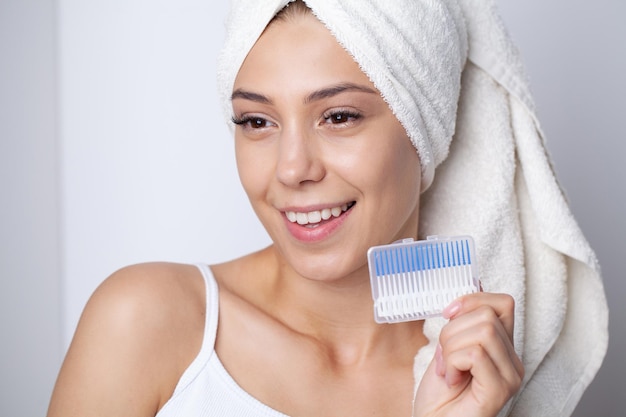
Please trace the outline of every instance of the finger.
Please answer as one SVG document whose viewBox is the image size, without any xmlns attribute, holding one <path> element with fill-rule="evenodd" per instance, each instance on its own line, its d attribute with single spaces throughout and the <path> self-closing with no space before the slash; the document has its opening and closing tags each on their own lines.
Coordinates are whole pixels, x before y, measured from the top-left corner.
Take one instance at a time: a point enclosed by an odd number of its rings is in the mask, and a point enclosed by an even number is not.
<svg viewBox="0 0 626 417">
<path fill-rule="evenodd" d="M 465 348 L 475 344 L 480 344 L 486 346 L 495 359 L 500 359 L 498 349 L 506 354 L 506 356 L 514 365 L 518 373 L 523 373 L 523 367 L 515 350 L 512 339 L 495 311 L 490 306 L 482 306 L 474 310 L 456 317 L 444 326 L 440 335 L 440 344 L 446 347 L 448 352 Z"/>
<path fill-rule="evenodd" d="M 512 341 L 514 329 L 514 322 L 515 300 L 509 294 L 496 294 L 492 293 L 478 292 L 479 293 L 469 294 L 458 298 L 445 308 L 443 312 L 443 317 L 452 320 L 460 316 L 484 306 L 488 306 L 492 308 L 504 326 L 508 335 Z"/>
<path fill-rule="evenodd" d="M 447 359 L 445 381 L 451 388 L 459 384 L 464 385 L 469 381 L 469 388 L 480 407 L 486 410 L 498 410 L 518 390 L 521 383 L 521 378 L 505 379 L 502 374 L 486 350 L 479 345 L 475 345 L 462 350 L 453 352 Z"/>
<path fill-rule="evenodd" d="M 485 324 L 491 325 L 498 335 L 504 339 L 511 340 L 510 336 L 508 332 L 497 313 L 490 305 L 482 305 L 472 310 L 455 316 L 444 326 L 440 335 L 440 339 L 443 343 L 451 336 Z"/>
<path fill-rule="evenodd" d="M 521 361 L 515 352 L 511 343 L 506 336 L 502 336 L 503 330 L 497 330 L 490 322 L 482 322 L 475 326 L 465 329 L 450 336 L 444 341 L 442 339 L 441 357 L 442 365 L 440 365 L 439 370 L 445 369 L 446 372 L 450 370 L 449 365 L 450 365 L 449 358 L 458 352 L 468 351 L 477 346 L 488 355 L 502 378 L 514 385 L 522 377 L 524 373 Z M 459 371 L 465 371 L 468 369 L 459 369 Z"/>
</svg>

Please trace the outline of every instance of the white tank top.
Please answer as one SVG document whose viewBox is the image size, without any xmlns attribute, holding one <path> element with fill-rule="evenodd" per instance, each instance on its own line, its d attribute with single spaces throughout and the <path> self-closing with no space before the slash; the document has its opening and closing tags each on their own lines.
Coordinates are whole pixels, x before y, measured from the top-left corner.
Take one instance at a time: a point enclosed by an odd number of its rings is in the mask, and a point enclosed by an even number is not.
<svg viewBox="0 0 626 417">
<path fill-rule="evenodd" d="M 218 286 L 209 267 L 199 263 L 198 267 L 204 278 L 206 290 L 206 317 L 204 335 L 202 345 L 199 353 L 182 375 L 172 396 L 156 415 L 158 417 L 208 417 L 212 416 L 247 417 L 257 416 L 274 417 L 287 417 L 287 416 L 265 405 L 243 390 L 228 373 L 221 363 L 214 349 L 218 322 L 219 302 Z"/>
</svg>

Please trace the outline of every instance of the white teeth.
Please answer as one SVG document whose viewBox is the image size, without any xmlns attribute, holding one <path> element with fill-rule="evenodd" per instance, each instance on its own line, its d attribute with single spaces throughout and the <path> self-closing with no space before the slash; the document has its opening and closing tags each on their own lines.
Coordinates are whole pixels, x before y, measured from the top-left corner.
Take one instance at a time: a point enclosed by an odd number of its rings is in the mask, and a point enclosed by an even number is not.
<svg viewBox="0 0 626 417">
<path fill-rule="evenodd" d="M 297 223 L 301 225 L 309 224 L 308 223 L 308 217 L 306 213 L 297 213 L 296 215 Z"/>
<path fill-rule="evenodd" d="M 308 219 L 308 223 L 318 223 L 320 222 L 322 218 L 321 213 L 320 211 L 312 211 L 314 212 L 309 212 L 307 215 Z"/>
<path fill-rule="evenodd" d="M 297 212 L 289 211 L 285 212 L 287 218 L 290 222 L 295 223 L 297 222 L 300 225 L 315 224 L 319 223 L 323 220 L 327 220 L 333 217 L 339 217 L 342 213 L 348 209 L 348 204 L 344 204 L 340 207 L 326 208 L 319 211 L 312 211 L 307 213 L 301 212 Z"/>
</svg>

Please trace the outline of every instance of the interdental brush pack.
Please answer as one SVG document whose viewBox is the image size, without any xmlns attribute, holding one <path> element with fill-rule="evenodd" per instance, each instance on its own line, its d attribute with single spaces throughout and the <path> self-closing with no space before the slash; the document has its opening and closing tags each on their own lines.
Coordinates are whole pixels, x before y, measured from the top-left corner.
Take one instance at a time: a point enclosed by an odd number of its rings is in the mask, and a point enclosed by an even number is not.
<svg viewBox="0 0 626 417">
<path fill-rule="evenodd" d="M 429 236 L 426 240 L 416 241 L 409 239 L 370 248 L 367 254 L 374 305 L 374 320 L 379 323 L 392 323 L 424 319 L 441 315 L 442 310 L 454 300 L 462 295 L 481 291 L 476 260 L 474 240 L 469 236 L 446 237 L 442 236 Z"/>
</svg>

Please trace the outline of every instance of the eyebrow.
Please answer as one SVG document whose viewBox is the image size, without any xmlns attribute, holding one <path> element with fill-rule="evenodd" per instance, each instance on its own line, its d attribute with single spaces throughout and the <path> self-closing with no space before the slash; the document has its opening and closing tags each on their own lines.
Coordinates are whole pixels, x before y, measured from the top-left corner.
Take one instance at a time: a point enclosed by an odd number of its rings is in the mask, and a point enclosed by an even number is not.
<svg viewBox="0 0 626 417">
<path fill-rule="evenodd" d="M 248 91 L 242 89 L 238 89 L 233 92 L 231 96 L 231 100 L 238 99 L 243 99 L 261 103 L 266 104 L 271 104 L 271 100 L 265 96 L 260 94 Z"/>
<path fill-rule="evenodd" d="M 342 83 L 333 86 L 314 91 L 304 99 L 304 103 L 306 104 L 335 96 L 345 92 L 351 91 L 362 92 L 370 94 L 379 94 L 376 90 L 366 86 L 350 83 Z M 231 100 L 238 99 L 243 99 L 265 104 L 272 104 L 272 100 L 266 96 L 242 89 L 236 89 L 231 96 Z"/>
<path fill-rule="evenodd" d="M 377 91 L 369 87 L 351 83 L 344 83 L 333 86 L 315 91 L 308 95 L 305 99 L 305 103 L 309 103 L 320 100 L 332 97 L 345 92 L 351 91 L 362 92 L 372 94 L 378 94 Z"/>
</svg>

